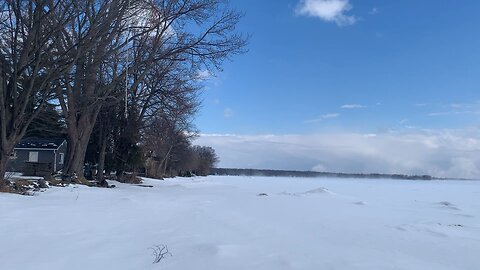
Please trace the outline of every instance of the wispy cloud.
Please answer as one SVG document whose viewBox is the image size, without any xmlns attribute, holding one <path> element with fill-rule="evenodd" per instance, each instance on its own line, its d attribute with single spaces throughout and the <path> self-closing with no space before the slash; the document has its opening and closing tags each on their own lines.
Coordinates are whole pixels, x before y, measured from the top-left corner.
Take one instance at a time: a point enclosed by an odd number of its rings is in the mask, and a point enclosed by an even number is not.
<svg viewBox="0 0 480 270">
<path fill-rule="evenodd" d="M 439 110 L 438 111 L 434 111 L 427 114 L 429 116 L 435 117 L 442 116 L 466 115 L 480 115 L 480 101 L 475 101 L 477 102 L 467 103 L 453 103 L 441 105 Z"/>
<path fill-rule="evenodd" d="M 480 108 L 480 103 L 478 102 L 474 103 L 452 103 L 445 107 L 448 107 L 454 109 L 467 109 L 469 110 L 476 109 Z"/>
<path fill-rule="evenodd" d="M 319 117 L 314 119 L 310 119 L 303 122 L 306 124 L 308 124 L 320 122 L 327 119 L 330 119 L 339 117 L 341 115 L 338 113 L 330 113 L 322 115 Z"/>
<path fill-rule="evenodd" d="M 460 130 L 426 131 L 415 130 L 409 133 L 388 133 L 369 134 L 347 133 L 297 135 L 201 135 L 195 143 L 214 147 L 220 158 L 220 167 L 258 168 L 275 169 L 318 170 L 337 172 L 366 173 L 374 172 L 385 173 L 420 174 L 428 174 L 443 177 L 461 177 L 476 178 L 480 177 L 480 134 L 479 130 Z"/>
<path fill-rule="evenodd" d="M 356 109 L 364 108 L 368 107 L 363 105 L 357 104 L 346 104 L 344 105 L 343 105 L 339 108 L 344 109 Z"/>
<path fill-rule="evenodd" d="M 375 15 L 379 13 L 381 11 L 376 7 L 372 8 L 369 12 L 369 15 Z"/>
<path fill-rule="evenodd" d="M 447 111 L 433 112 L 428 114 L 428 116 L 434 117 L 438 116 L 442 116 L 459 115 L 480 115 L 480 110 L 450 110 L 452 111 Z"/>
<path fill-rule="evenodd" d="M 340 114 L 336 113 L 331 113 L 323 115 L 320 117 L 323 119 L 336 118 L 340 116 Z"/>
<path fill-rule="evenodd" d="M 224 117 L 226 118 L 230 118 L 234 116 L 234 111 L 230 108 L 225 108 L 224 113 Z"/>
<path fill-rule="evenodd" d="M 453 113 L 449 111 L 447 112 L 434 112 L 428 113 L 428 116 L 434 117 L 439 116 L 443 116 L 450 115 Z"/>
<path fill-rule="evenodd" d="M 296 12 L 299 15 L 314 17 L 319 18 L 327 22 L 334 22 L 340 26 L 346 26 L 354 24 L 357 20 L 356 16 L 350 15 L 346 15 L 346 13 L 353 8 L 353 7 L 348 0 L 301 0 L 297 7 Z"/>
</svg>

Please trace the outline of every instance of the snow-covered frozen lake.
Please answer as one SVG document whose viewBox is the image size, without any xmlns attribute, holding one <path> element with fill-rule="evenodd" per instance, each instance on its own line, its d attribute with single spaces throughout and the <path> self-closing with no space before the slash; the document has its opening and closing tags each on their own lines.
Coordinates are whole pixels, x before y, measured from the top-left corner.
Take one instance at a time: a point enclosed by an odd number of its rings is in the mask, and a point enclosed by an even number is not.
<svg viewBox="0 0 480 270">
<path fill-rule="evenodd" d="M 32 197 L 0 193 L 0 270 L 112 269 L 116 270 L 157 269 L 195 270 L 266 269 L 276 270 L 287 269 L 408 270 L 447 269 L 480 270 L 480 181 L 424 181 L 240 177 L 207 177 L 186 179 L 180 178 L 164 181 L 148 180 L 144 183 L 155 187 L 149 188 L 115 183 L 118 188 L 110 189 L 88 188 L 83 186 L 51 189 Z M 159 264 L 153 264 L 152 246 L 167 244 L 170 252 Z M 264 192 L 269 196 L 257 196 Z"/>
</svg>

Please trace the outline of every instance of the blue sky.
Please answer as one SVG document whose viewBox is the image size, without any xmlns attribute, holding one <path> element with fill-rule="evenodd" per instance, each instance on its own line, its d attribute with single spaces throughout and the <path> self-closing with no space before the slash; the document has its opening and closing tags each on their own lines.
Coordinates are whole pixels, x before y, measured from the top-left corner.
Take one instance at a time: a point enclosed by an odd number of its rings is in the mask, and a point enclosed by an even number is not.
<svg viewBox="0 0 480 270">
<path fill-rule="evenodd" d="M 321 18 L 301 15 L 297 12 L 300 0 L 267 1 L 235 0 L 231 4 L 246 14 L 238 30 L 252 34 L 247 54 L 236 57 L 225 65 L 225 70 L 210 82 L 203 96 L 204 104 L 198 118 L 197 125 L 205 133 L 307 133 L 325 129 L 342 129 L 374 132 L 401 126 L 431 128 L 454 128 L 477 124 L 479 118 L 471 107 L 480 99 L 480 36 L 478 11 L 480 7 L 479 1 L 349 1 L 351 8 L 343 12 L 344 16 L 350 16 L 356 20 L 354 24 L 340 26 L 335 22 L 328 22 Z M 363 107 L 354 109 L 341 109 L 342 105 L 359 105 Z M 470 108 L 458 108 L 463 105 Z"/>
<path fill-rule="evenodd" d="M 282 136 L 292 134 L 309 136 L 323 134 L 416 134 L 428 132 L 453 132 L 466 140 L 480 124 L 480 16 L 480 1 L 405 0 L 401 1 L 369 0 L 286 0 L 270 1 L 232 0 L 232 6 L 246 13 L 237 30 L 251 34 L 248 53 L 235 57 L 224 66 L 224 71 L 209 80 L 203 95 L 203 106 L 195 122 L 203 134 L 269 135 Z"/>
</svg>

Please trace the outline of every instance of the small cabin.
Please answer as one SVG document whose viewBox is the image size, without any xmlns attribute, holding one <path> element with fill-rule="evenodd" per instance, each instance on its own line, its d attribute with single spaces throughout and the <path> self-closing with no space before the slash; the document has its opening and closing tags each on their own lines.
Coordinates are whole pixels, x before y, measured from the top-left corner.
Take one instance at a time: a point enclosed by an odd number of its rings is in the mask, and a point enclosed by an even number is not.
<svg viewBox="0 0 480 270">
<path fill-rule="evenodd" d="M 21 172 L 25 175 L 34 176 L 43 176 L 48 174 L 55 173 L 63 169 L 67 152 L 67 141 L 63 138 L 24 138 L 15 148 L 9 159 L 8 165 L 8 170 L 14 172 Z"/>
</svg>

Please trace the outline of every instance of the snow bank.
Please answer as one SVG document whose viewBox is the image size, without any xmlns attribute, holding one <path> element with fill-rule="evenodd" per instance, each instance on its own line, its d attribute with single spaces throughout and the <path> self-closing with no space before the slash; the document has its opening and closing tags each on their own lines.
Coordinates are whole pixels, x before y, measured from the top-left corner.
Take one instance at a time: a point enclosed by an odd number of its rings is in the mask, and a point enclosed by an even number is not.
<svg viewBox="0 0 480 270">
<path fill-rule="evenodd" d="M 437 270 L 450 269 L 477 270 L 480 266 L 478 255 L 480 251 L 480 182 L 468 181 L 415 181 L 238 177 L 206 177 L 208 178 L 178 179 L 163 181 L 145 180 L 152 188 L 116 183 L 117 189 L 104 189 L 72 186 L 65 188 L 53 188 L 31 197 L 0 193 L 0 269 L 44 270 L 67 269 L 189 269 L 193 270 L 258 269 L 361 269 L 370 270 L 374 269 Z M 155 246 L 167 245 L 171 254 L 155 265 L 152 253 Z M 257 196 L 264 192 L 269 196 Z"/>
</svg>

